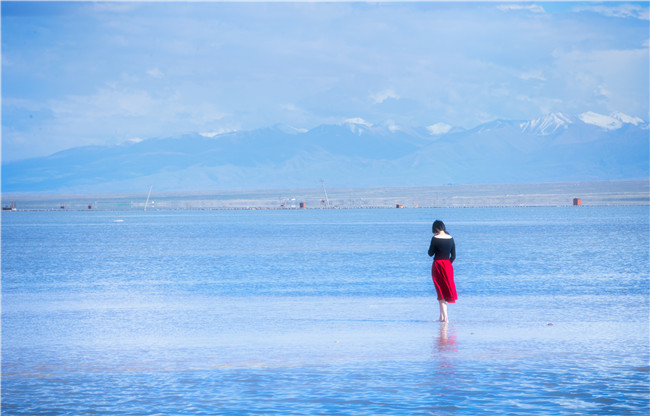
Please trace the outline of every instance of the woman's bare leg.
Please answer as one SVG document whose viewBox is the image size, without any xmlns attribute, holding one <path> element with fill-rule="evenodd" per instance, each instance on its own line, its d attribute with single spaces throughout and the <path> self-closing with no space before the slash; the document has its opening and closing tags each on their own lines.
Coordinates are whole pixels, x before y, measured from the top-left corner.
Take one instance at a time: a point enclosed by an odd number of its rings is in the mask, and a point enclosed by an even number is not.
<svg viewBox="0 0 650 416">
<path fill-rule="evenodd" d="M 439 321 L 442 322 L 448 322 L 447 311 L 447 304 L 446 300 L 442 299 L 440 301 L 439 299 L 440 313 Z"/>
</svg>

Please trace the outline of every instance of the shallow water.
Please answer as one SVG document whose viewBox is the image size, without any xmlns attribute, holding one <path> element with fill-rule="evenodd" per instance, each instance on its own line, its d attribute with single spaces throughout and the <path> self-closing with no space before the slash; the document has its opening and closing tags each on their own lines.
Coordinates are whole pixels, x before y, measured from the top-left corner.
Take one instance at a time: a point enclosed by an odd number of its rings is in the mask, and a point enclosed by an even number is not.
<svg viewBox="0 0 650 416">
<path fill-rule="evenodd" d="M 648 414 L 649 404 L 648 207 L 569 207 L 551 208 L 259 211 L 79 212 L 11 212 L 2 214 L 2 414 L 9 414 L 386 414 Z M 457 241 L 458 260 L 454 263 L 459 301 L 449 306 L 450 324 L 435 322 L 438 313 L 427 254 L 431 221 L 442 218 Z"/>
</svg>

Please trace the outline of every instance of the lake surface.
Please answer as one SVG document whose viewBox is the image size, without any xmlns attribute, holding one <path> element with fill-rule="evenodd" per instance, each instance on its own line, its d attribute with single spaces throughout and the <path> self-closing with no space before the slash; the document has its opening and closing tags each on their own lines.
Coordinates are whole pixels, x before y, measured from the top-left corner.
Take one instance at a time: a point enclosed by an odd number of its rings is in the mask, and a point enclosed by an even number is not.
<svg viewBox="0 0 650 416">
<path fill-rule="evenodd" d="M 367 415 L 461 415 L 474 414 L 551 415 L 648 415 L 649 405 L 649 239 L 648 207 L 582 207 L 542 208 L 192 211 L 3 212 L 2 217 L 2 415 L 193 415 L 198 414 Z M 432 220 L 442 219 L 456 241 L 458 259 L 454 264 L 459 301 L 449 306 L 450 324 L 437 323 L 438 307 L 430 274 L 431 260 L 427 255 Z"/>
</svg>

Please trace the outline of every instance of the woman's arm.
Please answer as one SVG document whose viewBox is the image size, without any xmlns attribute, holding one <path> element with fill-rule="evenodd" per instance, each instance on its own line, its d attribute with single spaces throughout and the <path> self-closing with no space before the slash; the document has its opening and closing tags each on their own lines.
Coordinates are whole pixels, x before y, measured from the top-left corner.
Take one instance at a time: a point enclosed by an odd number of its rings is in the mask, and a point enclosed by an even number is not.
<svg viewBox="0 0 650 416">
<path fill-rule="evenodd" d="M 428 251 L 428 255 L 432 258 L 435 253 L 434 240 L 434 238 L 432 238 L 430 244 Z"/>
<path fill-rule="evenodd" d="M 453 237 L 451 242 L 452 244 L 450 254 L 451 252 L 450 261 L 452 264 L 456 257 L 455 245 L 455 241 L 454 243 Z"/>
</svg>

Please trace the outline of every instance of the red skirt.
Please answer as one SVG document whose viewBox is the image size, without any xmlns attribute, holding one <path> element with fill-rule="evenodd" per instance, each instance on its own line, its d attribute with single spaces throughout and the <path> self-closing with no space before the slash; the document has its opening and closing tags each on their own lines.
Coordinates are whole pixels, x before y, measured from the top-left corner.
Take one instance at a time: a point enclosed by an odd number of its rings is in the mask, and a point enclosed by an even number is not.
<svg viewBox="0 0 650 416">
<path fill-rule="evenodd" d="M 440 300 L 444 299 L 449 303 L 455 303 L 457 296 L 454 280 L 454 273 L 452 263 L 448 260 L 435 260 L 432 265 L 432 278 L 437 294 L 437 299 Z"/>
</svg>

